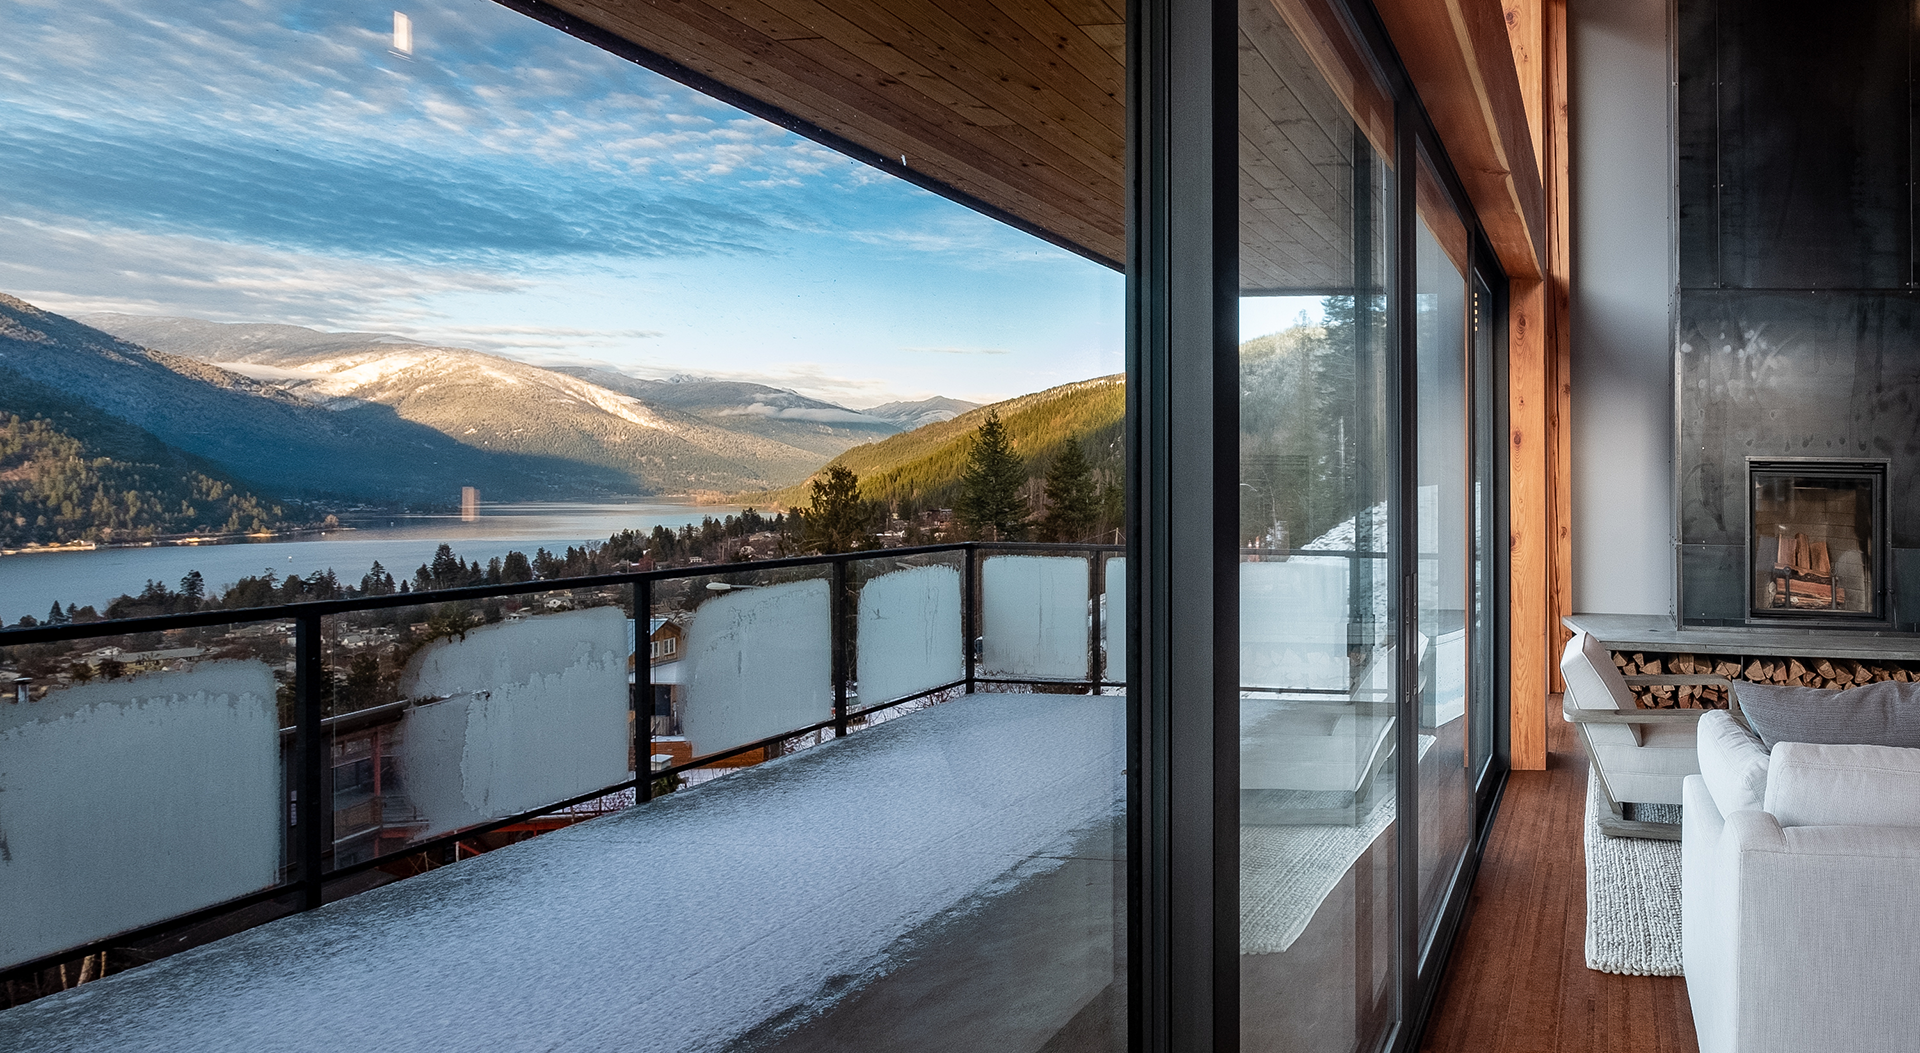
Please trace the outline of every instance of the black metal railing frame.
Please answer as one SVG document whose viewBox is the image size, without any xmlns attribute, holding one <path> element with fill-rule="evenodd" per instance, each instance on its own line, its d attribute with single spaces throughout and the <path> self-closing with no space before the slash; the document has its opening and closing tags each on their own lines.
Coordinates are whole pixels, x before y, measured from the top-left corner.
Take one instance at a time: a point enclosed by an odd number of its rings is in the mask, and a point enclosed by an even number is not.
<svg viewBox="0 0 1920 1053">
<path fill-rule="evenodd" d="M 306 911 L 323 905 L 326 884 L 411 856 L 447 850 L 460 842 L 631 788 L 637 804 L 651 800 L 653 782 L 830 728 L 838 738 L 849 734 L 852 720 L 961 687 L 969 695 L 981 684 L 1079 687 L 1091 693 L 1125 684 L 1103 675 L 1100 599 L 1105 590 L 1105 557 L 1124 554 L 1126 546 L 1011 542 L 954 542 L 941 544 L 662 569 L 276 605 L 0 630 L 0 648 L 273 621 L 294 622 L 293 723 L 293 769 L 287 780 L 287 821 L 293 877 L 258 891 L 0 970 L 0 979 L 18 977 L 277 898 L 292 896 L 291 910 Z M 633 716 L 633 778 L 523 812 L 411 843 L 401 849 L 333 869 L 326 868 L 332 818 L 326 787 L 326 734 L 336 722 L 362 716 L 365 710 L 327 716 L 325 704 L 324 618 L 342 614 L 624 586 L 635 622 L 634 669 L 628 700 Z M 652 682 L 647 633 L 656 582 L 823 566 L 829 569 L 834 700 L 830 718 L 653 771 Z M 964 678 L 901 697 L 849 710 L 848 566 L 857 561 L 960 553 L 962 557 L 961 622 Z M 979 676 L 980 604 L 978 598 L 982 554 L 1084 555 L 1088 561 L 1087 674 L 1084 680 L 993 678 Z"/>
</svg>

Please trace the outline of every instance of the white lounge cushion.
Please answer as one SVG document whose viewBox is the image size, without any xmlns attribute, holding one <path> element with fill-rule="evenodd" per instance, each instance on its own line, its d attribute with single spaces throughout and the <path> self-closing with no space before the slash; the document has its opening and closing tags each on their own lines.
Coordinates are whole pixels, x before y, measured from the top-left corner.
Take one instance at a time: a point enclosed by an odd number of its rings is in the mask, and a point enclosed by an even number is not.
<svg viewBox="0 0 1920 1053">
<path fill-rule="evenodd" d="M 1560 664 L 1570 697 L 1577 708 L 1601 710 L 1610 709 L 1625 713 L 1638 713 L 1638 706 L 1628 686 L 1613 661 L 1611 653 L 1586 631 L 1579 631 L 1567 642 Z M 1631 739 L 1633 745 L 1643 745 L 1648 740 L 1645 727 L 1637 725 L 1588 725 L 1588 738 Z"/>
<path fill-rule="evenodd" d="M 1697 747 L 1700 772 L 1721 814 L 1763 808 L 1768 783 L 1769 755 L 1756 734 L 1725 711 L 1716 710 L 1704 714 L 1697 725 Z"/>
<path fill-rule="evenodd" d="M 1782 741 L 1772 750 L 1763 808 L 1777 818 L 1782 828 L 1826 825 L 1920 827 L 1920 749 L 1869 745 L 1824 745 Z"/>
<path fill-rule="evenodd" d="M 1596 754 L 1595 759 L 1608 791 L 1617 803 L 1682 804 L 1682 783 L 1686 776 L 1700 773 L 1695 728 L 1686 724 L 1662 723 L 1647 728 L 1644 745 L 1601 742 L 1590 736 Z"/>
</svg>

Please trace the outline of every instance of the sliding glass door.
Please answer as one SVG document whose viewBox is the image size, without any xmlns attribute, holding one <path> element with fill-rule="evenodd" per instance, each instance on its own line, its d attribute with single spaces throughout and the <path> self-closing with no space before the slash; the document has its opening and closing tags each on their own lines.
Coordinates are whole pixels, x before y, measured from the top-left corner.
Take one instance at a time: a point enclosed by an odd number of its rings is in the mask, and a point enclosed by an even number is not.
<svg viewBox="0 0 1920 1053">
<path fill-rule="evenodd" d="M 1129 437 L 1135 472 L 1128 591 L 1134 602 L 1129 690 L 1135 703 L 1133 850 L 1140 892 L 1134 945 L 1140 1047 L 1336 1053 L 1409 1048 L 1465 898 L 1484 821 L 1483 791 L 1500 777 L 1502 555 L 1496 330 L 1504 323 L 1496 262 L 1370 10 L 1333 0 L 1242 0 L 1235 6 L 1138 0 L 1130 65 L 1135 72 Z"/>
<path fill-rule="evenodd" d="M 1263 0 L 1241 7 L 1239 61 L 1239 684 L 1238 718 L 1241 1038 L 1243 1050 L 1358 1049 L 1377 1042 L 1396 1018 L 1398 849 L 1394 832 L 1398 778 L 1395 625 L 1388 612 L 1393 417 L 1387 368 L 1393 356 L 1386 292 L 1394 172 L 1392 110 L 1387 92 L 1364 66 L 1346 69 L 1338 82 L 1323 75 L 1290 24 L 1304 15 Z"/>
</svg>

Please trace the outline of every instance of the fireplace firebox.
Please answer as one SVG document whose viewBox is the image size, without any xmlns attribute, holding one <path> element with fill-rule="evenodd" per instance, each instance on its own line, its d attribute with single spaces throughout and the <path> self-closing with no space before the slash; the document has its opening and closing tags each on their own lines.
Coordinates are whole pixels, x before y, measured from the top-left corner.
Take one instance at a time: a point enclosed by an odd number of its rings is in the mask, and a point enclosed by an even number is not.
<svg viewBox="0 0 1920 1053">
<path fill-rule="evenodd" d="M 1800 459 L 1752 460 L 1748 462 L 1749 495 L 1748 546 L 1751 570 L 1748 579 L 1748 621 L 1847 624 L 1887 622 L 1888 539 L 1885 462 Z"/>
</svg>

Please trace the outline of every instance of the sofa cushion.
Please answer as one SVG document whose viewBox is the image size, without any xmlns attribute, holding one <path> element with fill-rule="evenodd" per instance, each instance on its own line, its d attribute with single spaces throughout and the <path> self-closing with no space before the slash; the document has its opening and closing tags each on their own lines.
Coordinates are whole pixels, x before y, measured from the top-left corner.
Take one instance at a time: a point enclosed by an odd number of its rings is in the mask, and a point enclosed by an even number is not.
<svg viewBox="0 0 1920 1053">
<path fill-rule="evenodd" d="M 1589 633 L 1580 630 L 1567 642 L 1560 665 L 1570 695 L 1576 708 L 1606 710 L 1633 713 L 1639 708 L 1607 649 Z M 1603 736 L 1611 740 L 1630 740 L 1633 745 L 1645 744 L 1644 727 L 1637 725 L 1589 725 L 1589 737 Z"/>
<path fill-rule="evenodd" d="M 1754 684 L 1735 681 L 1734 693 L 1744 717 L 1768 749 L 1787 741 L 1821 744 L 1860 744 L 1920 748 L 1920 683 L 1902 683 L 1887 681 L 1839 690 Z"/>
<path fill-rule="evenodd" d="M 1697 725 L 1696 736 L 1700 772 L 1721 814 L 1763 808 L 1770 756 L 1758 736 L 1727 712 L 1715 710 L 1704 714 Z"/>
<path fill-rule="evenodd" d="M 1784 827 L 1846 825 L 1920 827 L 1920 749 L 1870 745 L 1811 744 L 1791 741 L 1780 743 L 1771 753 L 1763 806 Z"/>
<path fill-rule="evenodd" d="M 1648 726 L 1645 743 L 1639 746 L 1594 741 L 1595 757 L 1608 791 L 1619 803 L 1681 804 L 1684 777 L 1700 773 L 1696 742 L 1696 730 L 1693 726 L 1671 723 Z"/>
</svg>

